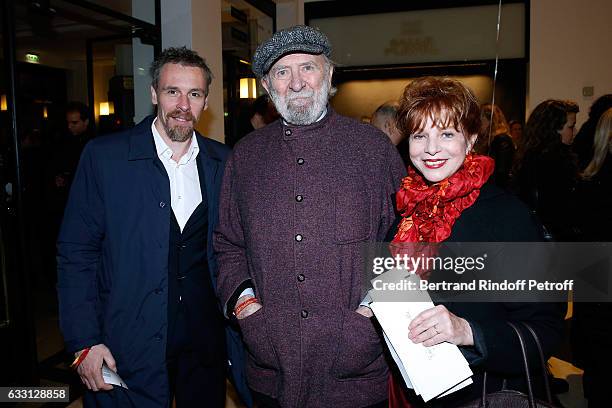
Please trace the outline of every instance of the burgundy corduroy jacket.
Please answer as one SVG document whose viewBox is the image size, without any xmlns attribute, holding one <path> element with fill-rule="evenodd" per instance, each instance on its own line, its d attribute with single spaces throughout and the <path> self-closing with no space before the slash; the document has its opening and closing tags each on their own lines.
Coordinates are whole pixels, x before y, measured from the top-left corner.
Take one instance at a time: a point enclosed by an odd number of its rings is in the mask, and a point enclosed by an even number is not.
<svg viewBox="0 0 612 408">
<path fill-rule="evenodd" d="M 225 172 L 220 201 L 220 217 L 214 240 L 219 262 L 218 290 L 222 303 L 226 304 L 244 282 L 249 280 L 264 308 L 239 322 L 248 352 L 247 376 L 250 388 L 278 400 L 283 407 L 364 407 L 387 399 L 387 367 L 380 338 L 370 320 L 354 312 L 363 297 L 364 261 L 360 246 L 364 243 L 383 240 L 395 219 L 394 194 L 406 172 L 397 150 L 383 133 L 373 127 L 339 115 L 330 109 L 321 121 L 309 126 L 291 126 L 278 121 L 252 133 L 236 145 Z"/>
</svg>

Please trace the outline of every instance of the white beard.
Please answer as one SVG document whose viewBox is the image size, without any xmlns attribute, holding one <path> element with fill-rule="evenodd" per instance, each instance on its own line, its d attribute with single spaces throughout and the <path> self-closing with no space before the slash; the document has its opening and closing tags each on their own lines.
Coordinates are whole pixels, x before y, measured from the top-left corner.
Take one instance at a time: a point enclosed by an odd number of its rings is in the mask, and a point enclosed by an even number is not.
<svg viewBox="0 0 612 408">
<path fill-rule="evenodd" d="M 279 95 L 276 91 L 273 86 L 270 86 L 269 93 L 271 99 L 280 115 L 286 122 L 296 125 L 310 125 L 318 120 L 325 110 L 329 99 L 331 86 L 327 76 L 324 76 L 321 88 L 317 91 L 304 89 L 299 92 L 295 92 L 288 88 L 286 99 Z M 298 98 L 310 98 L 312 102 L 305 104 L 298 104 L 292 103 L 292 100 Z"/>
</svg>

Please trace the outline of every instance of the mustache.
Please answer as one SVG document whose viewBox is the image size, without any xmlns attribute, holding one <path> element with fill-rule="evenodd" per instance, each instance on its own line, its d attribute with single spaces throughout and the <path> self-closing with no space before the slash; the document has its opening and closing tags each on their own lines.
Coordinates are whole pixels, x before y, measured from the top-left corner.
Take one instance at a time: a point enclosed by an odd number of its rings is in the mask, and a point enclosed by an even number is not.
<svg viewBox="0 0 612 408">
<path fill-rule="evenodd" d="M 171 112 L 170 112 L 166 115 L 167 117 L 178 118 L 185 120 L 191 121 L 192 122 L 194 121 L 194 117 L 192 113 L 190 112 L 184 112 L 178 109 Z"/>
<path fill-rule="evenodd" d="M 314 95 L 314 91 L 312 90 L 302 90 L 298 92 L 290 92 L 292 93 L 287 95 L 286 100 L 289 101 L 296 99 L 302 98 L 313 97 Z"/>
</svg>

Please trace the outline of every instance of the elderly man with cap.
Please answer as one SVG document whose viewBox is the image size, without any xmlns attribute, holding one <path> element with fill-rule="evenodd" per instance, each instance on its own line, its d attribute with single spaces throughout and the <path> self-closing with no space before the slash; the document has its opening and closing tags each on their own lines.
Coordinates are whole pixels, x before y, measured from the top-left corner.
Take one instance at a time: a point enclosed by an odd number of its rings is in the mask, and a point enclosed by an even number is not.
<svg viewBox="0 0 612 408">
<path fill-rule="evenodd" d="M 281 119 L 251 133 L 238 143 L 227 165 L 221 192 L 219 224 L 213 239 L 219 262 L 218 289 L 227 317 L 237 318 L 248 353 L 246 372 L 249 385 L 260 407 L 356 407 L 385 406 L 388 370 L 379 334 L 370 318 L 371 312 L 362 305 L 365 262 L 361 249 L 364 243 L 383 240 L 394 221 L 394 193 L 405 173 L 401 159 L 386 135 L 373 127 L 339 115 L 328 104 L 334 67 L 329 58 L 331 47 L 326 35 L 305 25 L 279 31 L 257 48 L 253 61 L 253 69 L 281 115 Z"/>
</svg>

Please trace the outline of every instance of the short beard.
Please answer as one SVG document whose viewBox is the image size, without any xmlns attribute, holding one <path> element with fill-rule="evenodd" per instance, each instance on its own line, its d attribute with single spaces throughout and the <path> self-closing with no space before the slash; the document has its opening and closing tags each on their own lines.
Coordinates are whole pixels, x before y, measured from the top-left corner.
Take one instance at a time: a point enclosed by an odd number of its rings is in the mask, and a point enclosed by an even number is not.
<svg viewBox="0 0 612 408">
<path fill-rule="evenodd" d="M 180 111 L 176 110 L 165 115 L 163 120 L 161 121 L 167 136 L 171 141 L 180 143 L 184 142 L 188 140 L 192 137 L 194 128 L 193 127 L 193 121 L 194 119 L 192 113 L 185 114 Z M 184 116 L 186 120 L 191 120 L 192 126 L 180 126 L 170 127 L 168 124 L 168 118 L 172 117 L 174 116 Z"/>
<path fill-rule="evenodd" d="M 276 91 L 273 86 L 270 86 L 269 93 L 271 99 L 282 118 L 287 122 L 294 125 L 309 125 L 316 122 L 321 116 L 325 110 L 330 96 L 331 85 L 327 75 L 325 75 L 321 87 L 318 91 L 310 91 L 303 90 L 297 93 L 288 88 L 287 94 L 286 98 L 281 97 Z M 292 104 L 292 99 L 299 97 L 312 97 L 312 103 L 305 105 L 296 105 Z"/>
</svg>

